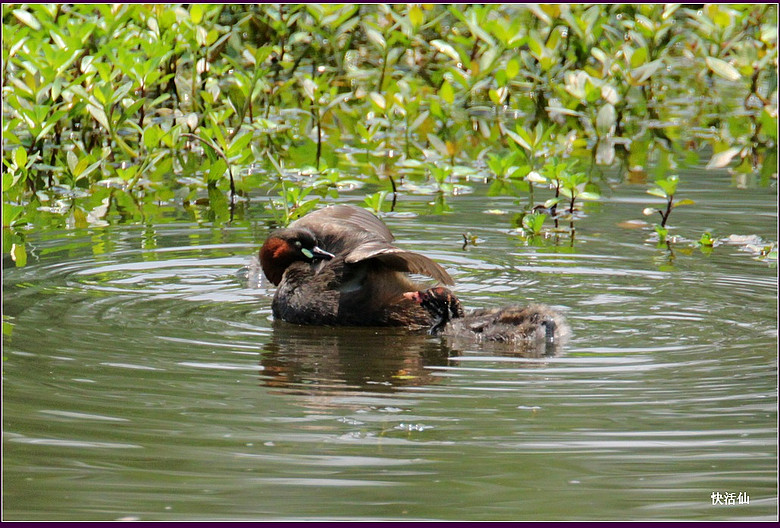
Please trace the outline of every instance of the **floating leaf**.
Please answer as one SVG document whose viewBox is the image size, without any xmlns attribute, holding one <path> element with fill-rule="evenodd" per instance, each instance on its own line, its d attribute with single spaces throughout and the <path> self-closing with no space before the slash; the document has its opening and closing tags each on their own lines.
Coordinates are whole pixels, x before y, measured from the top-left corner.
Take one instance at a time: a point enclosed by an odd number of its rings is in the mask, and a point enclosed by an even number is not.
<svg viewBox="0 0 780 528">
<path fill-rule="evenodd" d="M 597 200 L 600 198 L 600 194 L 593 192 L 585 191 L 583 192 L 582 192 L 577 195 L 579 199 L 586 200 L 591 200 L 589 201 Z"/>
</svg>

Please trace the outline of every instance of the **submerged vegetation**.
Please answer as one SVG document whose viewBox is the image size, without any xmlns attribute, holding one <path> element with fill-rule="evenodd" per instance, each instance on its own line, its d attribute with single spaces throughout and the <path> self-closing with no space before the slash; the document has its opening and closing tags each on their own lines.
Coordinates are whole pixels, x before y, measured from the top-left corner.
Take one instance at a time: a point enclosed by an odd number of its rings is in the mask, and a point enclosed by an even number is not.
<svg viewBox="0 0 780 528">
<path fill-rule="evenodd" d="M 752 179 L 757 185 L 777 185 L 777 10 L 775 5 L 466 5 L 273 5 L 3 4 L 3 252 L 24 266 L 26 231 L 47 226 L 86 227 L 122 222 L 152 223 L 172 209 L 188 211 L 199 219 L 222 223 L 241 217 L 250 201 L 269 207 L 281 225 L 346 190 L 366 186 L 365 206 L 377 212 L 396 208 L 399 193 L 429 193 L 433 213 L 451 210 L 450 199 L 474 180 L 489 182 L 491 195 L 517 196 L 514 225 L 523 236 L 536 237 L 548 230 L 573 234 L 585 201 L 595 200 L 622 182 L 640 183 L 663 202 L 655 231 L 666 242 L 672 208 L 691 202 L 676 196 L 681 165 L 729 168 L 736 177 Z M 712 247 L 712 240 L 702 236 L 701 247 Z"/>
</svg>

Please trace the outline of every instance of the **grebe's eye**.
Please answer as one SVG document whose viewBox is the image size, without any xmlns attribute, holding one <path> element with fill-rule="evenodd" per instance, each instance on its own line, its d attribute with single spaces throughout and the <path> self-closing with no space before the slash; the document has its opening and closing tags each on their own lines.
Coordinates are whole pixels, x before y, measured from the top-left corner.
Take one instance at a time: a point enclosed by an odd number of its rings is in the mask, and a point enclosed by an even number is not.
<svg viewBox="0 0 780 528">
<path fill-rule="evenodd" d="M 302 246 L 302 245 L 301 241 L 297 240 L 294 243 L 295 247 L 297 248 L 301 248 Z"/>
</svg>

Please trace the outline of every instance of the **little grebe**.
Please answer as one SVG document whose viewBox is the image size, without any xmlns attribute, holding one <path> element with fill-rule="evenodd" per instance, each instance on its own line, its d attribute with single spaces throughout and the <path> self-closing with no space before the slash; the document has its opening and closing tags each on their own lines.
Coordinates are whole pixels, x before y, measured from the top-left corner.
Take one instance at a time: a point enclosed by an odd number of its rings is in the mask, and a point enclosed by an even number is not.
<svg viewBox="0 0 780 528">
<path fill-rule="evenodd" d="M 405 292 L 422 290 L 426 287 L 412 282 L 406 274 L 413 273 L 429 276 L 444 284 L 453 284 L 451 277 L 441 266 L 423 255 L 395 247 L 391 243 L 394 238 L 388 228 L 374 215 L 362 208 L 346 205 L 335 205 L 311 213 L 294 222 L 287 228 L 273 231 L 260 249 L 259 258 L 264 274 L 277 288 L 271 308 L 275 317 L 291 323 L 321 325 L 430 327 L 434 322 L 434 317 L 429 310 L 413 300 L 403 296 Z"/>
<path fill-rule="evenodd" d="M 436 287 L 423 291 L 411 291 L 404 294 L 405 298 L 414 301 L 430 312 L 435 322 L 429 330 L 430 334 L 441 334 L 451 337 L 464 338 L 481 342 L 499 342 L 522 346 L 551 345 L 558 346 L 568 338 L 570 332 L 569 327 L 562 315 L 544 304 L 531 304 L 523 307 L 517 306 L 475 310 L 465 314 L 458 300 L 447 288 Z"/>
</svg>

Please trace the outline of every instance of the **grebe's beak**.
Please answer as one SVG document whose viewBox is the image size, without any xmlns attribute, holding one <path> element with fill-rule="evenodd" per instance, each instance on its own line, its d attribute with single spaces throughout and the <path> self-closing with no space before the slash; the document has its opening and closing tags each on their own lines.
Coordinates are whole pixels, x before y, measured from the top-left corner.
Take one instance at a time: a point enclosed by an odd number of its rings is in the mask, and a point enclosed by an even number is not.
<svg viewBox="0 0 780 528">
<path fill-rule="evenodd" d="M 412 301 L 418 304 L 422 303 L 423 298 L 422 300 L 421 292 L 417 291 L 414 291 L 410 292 L 405 292 L 403 295 L 404 298 L 408 300 Z"/>
<path fill-rule="evenodd" d="M 329 260 L 335 257 L 335 255 L 320 248 L 316 246 L 311 249 L 312 250 L 306 249 L 300 250 L 307 258 L 314 260 L 318 259 L 325 260 Z"/>
</svg>

